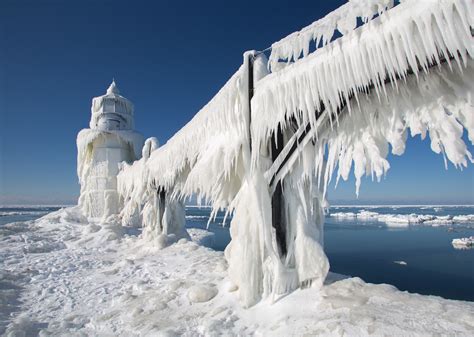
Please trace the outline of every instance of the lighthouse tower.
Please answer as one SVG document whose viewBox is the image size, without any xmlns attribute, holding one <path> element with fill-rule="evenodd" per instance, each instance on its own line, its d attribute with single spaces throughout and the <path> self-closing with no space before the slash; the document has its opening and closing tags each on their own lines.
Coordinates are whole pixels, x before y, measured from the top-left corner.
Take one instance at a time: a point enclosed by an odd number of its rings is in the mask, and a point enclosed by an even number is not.
<svg viewBox="0 0 474 337">
<path fill-rule="evenodd" d="M 103 219 L 120 211 L 122 202 L 117 192 L 117 175 L 122 161 L 130 163 L 140 158 L 143 145 L 143 136 L 133 130 L 134 126 L 134 108 L 132 102 L 121 95 L 114 80 L 107 90 L 105 95 L 93 98 L 91 112 L 90 128 L 81 130 L 77 136 L 78 158 L 78 175 L 81 186 L 81 193 L 79 199 L 79 203 L 85 215 L 91 218 Z"/>
</svg>

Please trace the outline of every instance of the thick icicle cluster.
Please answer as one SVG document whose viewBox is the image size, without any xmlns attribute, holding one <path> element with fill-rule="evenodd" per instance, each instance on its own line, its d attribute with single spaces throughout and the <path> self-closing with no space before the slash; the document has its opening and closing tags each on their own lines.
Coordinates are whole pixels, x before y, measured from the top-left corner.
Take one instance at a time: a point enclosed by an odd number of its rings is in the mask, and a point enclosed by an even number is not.
<svg viewBox="0 0 474 337">
<path fill-rule="evenodd" d="M 319 162 L 323 159 L 316 157 L 314 169 L 325 187 L 329 184 L 333 170 L 337 167 L 337 180 L 341 179 L 347 180 L 352 168 L 356 179 L 356 190 L 358 194 L 362 176 L 368 174 L 379 180 L 386 172 L 390 166 L 386 158 L 390 148 L 393 155 L 403 155 L 405 148 L 405 143 L 409 131 L 412 136 L 420 135 L 424 139 L 428 133 L 432 150 L 444 156 L 446 166 L 448 160 L 457 167 L 467 166 L 468 162 L 474 162 L 472 156 L 462 138 L 465 128 L 472 144 L 474 144 L 474 107 L 472 97 L 474 90 L 474 62 L 470 59 L 462 72 L 458 69 L 452 71 L 446 66 L 441 69 L 435 69 L 429 74 L 421 74 L 418 80 L 411 78 L 396 88 L 388 88 L 386 100 L 379 101 L 377 97 L 362 97 L 360 101 L 361 111 L 345 117 L 341 120 L 336 130 L 321 135 L 315 149 L 317 154 L 322 154 L 327 148 L 327 163 L 325 167 Z"/>
<path fill-rule="evenodd" d="M 269 187 L 262 174 L 270 163 L 264 155 L 257 166 L 251 169 L 249 140 L 248 53 L 244 58 L 244 64 L 207 106 L 198 113 L 195 118 L 162 147 L 149 152 L 153 146 L 146 142 L 142 159 L 130 165 L 124 165 L 118 177 L 118 190 L 124 201 L 125 207 L 121 214 L 124 221 L 130 222 L 140 216 L 144 229 L 144 236 L 160 240 L 169 240 L 169 235 L 181 236 L 184 225 L 180 203 L 184 196 L 196 194 L 211 202 L 215 211 L 220 207 L 228 207 L 229 212 L 235 211 L 231 226 L 232 242 L 226 250 L 226 256 L 229 262 L 229 273 L 231 280 L 238 286 L 240 299 L 245 306 L 253 305 L 263 296 L 283 294 L 305 283 L 322 284 L 329 266 L 322 249 L 322 210 L 319 196 L 313 196 L 306 183 L 284 205 L 291 219 L 287 238 L 291 243 L 287 260 L 281 261 L 275 241 L 271 221 L 271 199 Z M 254 62 L 254 78 L 256 82 L 267 74 L 267 60 L 261 54 Z M 178 205 L 172 211 L 168 222 L 166 213 L 170 205 Z M 166 190 L 166 196 L 162 195 L 161 190 Z"/>
<path fill-rule="evenodd" d="M 422 1 L 406 0 L 400 5 L 382 13 L 376 18 L 280 71 L 267 75 L 265 57 L 259 56 L 254 65 L 255 87 L 253 99 L 249 108 L 248 55 L 244 56 L 244 63 L 220 91 L 193 119 L 161 148 L 156 148 L 151 140 L 145 147 L 143 158 L 132 165 L 124 165 L 118 179 L 118 190 L 125 203 L 123 219 L 132 218 L 138 213 L 142 216 L 146 234 L 175 233 L 183 227 L 180 203 L 172 211 L 168 222 L 163 204 L 182 201 L 185 196 L 195 195 L 212 204 L 215 210 L 225 207 L 234 212 L 231 228 L 232 241 L 225 253 L 229 263 L 229 277 L 238 287 L 242 303 L 247 306 L 254 304 L 263 296 L 282 294 L 303 285 L 322 285 L 329 267 L 322 245 L 324 195 L 335 169 L 339 178 L 346 179 L 354 167 L 358 190 L 361 176 L 368 173 L 380 179 L 390 167 L 386 158 L 391 145 L 393 154 L 403 154 L 408 130 L 423 137 L 429 132 L 432 150 L 441 154 L 457 166 L 464 166 L 473 159 L 462 139 L 463 129 L 468 130 L 470 140 L 474 143 L 474 114 L 472 101 L 474 68 L 472 58 L 474 49 L 470 29 L 473 25 L 472 3 L 466 0 Z M 275 44 L 272 56 L 274 62 L 282 58 L 297 60 L 302 51 L 306 54 L 311 39 L 330 41 L 336 27 L 344 33 L 355 27 L 355 18 L 362 17 L 366 21 L 392 5 L 391 1 L 359 1 L 355 0 L 314 25 Z M 294 157 L 277 178 L 282 181 L 286 219 L 286 255 L 280 252 L 272 225 L 271 190 L 268 185 L 268 174 L 271 164 L 268 151 L 269 139 L 281 125 L 286 139 L 291 138 L 294 128 L 288 126 L 296 120 L 297 127 L 313 126 Z"/>
<path fill-rule="evenodd" d="M 180 197 L 196 193 L 205 198 L 217 202 L 228 197 L 219 197 L 223 194 L 231 198 L 235 193 L 229 183 L 235 182 L 235 188 L 239 188 L 239 183 L 233 178 L 243 142 L 248 132 L 245 128 L 244 117 L 241 112 L 244 101 L 240 96 L 239 87 L 242 83 L 245 71 L 243 66 L 227 83 L 211 101 L 184 127 L 179 131 L 164 145 L 151 153 L 150 157 L 139 161 L 130 166 L 125 166 L 119 174 L 119 191 L 130 208 L 129 212 L 143 204 L 143 198 L 160 187 L 167 191 L 174 192 L 176 197 Z"/>
<path fill-rule="evenodd" d="M 279 60 L 296 61 L 302 54 L 305 58 L 309 54 L 310 44 L 315 41 L 315 47 L 324 46 L 330 42 L 337 30 L 344 35 L 355 29 L 357 25 L 357 18 L 361 18 L 363 22 L 367 22 L 377 14 L 380 14 L 386 10 L 393 7 L 393 0 L 349 0 L 348 2 L 330 13 L 323 18 L 314 22 L 300 31 L 293 33 L 279 41 L 272 44 L 271 48 L 270 65 L 273 72 L 277 71 L 279 67 Z"/>
<path fill-rule="evenodd" d="M 206 202 L 212 202 L 215 210 L 227 206 L 233 200 L 241 185 L 241 180 L 244 174 L 242 148 L 248 148 L 249 130 L 248 111 L 249 107 L 248 92 L 248 64 L 245 63 L 229 80 L 210 102 L 198 112 L 192 120 L 172 137 L 165 145 L 152 152 L 149 156 L 131 165 L 125 165 L 119 175 L 119 192 L 124 199 L 126 218 L 130 217 L 146 203 L 152 203 L 153 194 L 159 189 L 167 190 L 167 197 L 180 200 L 188 196 L 197 195 L 199 200 Z M 266 63 L 261 66 L 265 68 Z"/>
<path fill-rule="evenodd" d="M 238 164 L 242 143 L 247 140 L 248 134 L 246 116 L 243 112 L 248 103 L 241 87 L 246 85 L 246 68 L 242 66 L 207 105 L 201 109 L 189 123 L 180 130 L 163 146 L 151 154 L 147 164 L 152 179 L 148 182 L 158 186 L 162 186 L 168 191 L 174 191 L 184 196 L 196 193 L 205 199 L 216 202 L 223 199 L 232 198 L 235 193 L 232 189 L 240 187 L 238 183 L 235 187 L 229 186 L 230 182 L 235 182 L 235 171 Z"/>
<path fill-rule="evenodd" d="M 147 164 L 150 157 L 158 148 L 158 142 L 156 138 L 152 137 L 146 140 L 142 150 L 142 158 L 132 164 L 123 163 L 121 170 L 118 176 L 118 191 L 123 201 L 124 206 L 120 214 L 122 220 L 122 224 L 130 226 L 143 226 L 143 237 L 148 240 L 152 240 L 157 243 L 158 247 L 162 248 L 175 241 L 180 238 L 188 237 L 185 227 L 185 216 L 184 205 L 182 200 L 172 198 L 170 194 L 164 193 L 163 189 L 158 190 L 157 186 L 149 182 L 155 180 L 150 175 L 149 168 Z"/>
<path fill-rule="evenodd" d="M 234 214 L 230 227 L 230 231 L 232 240 L 225 250 L 225 255 L 229 265 L 229 278 L 239 289 L 238 295 L 241 302 L 245 307 L 252 306 L 261 299 L 270 297 L 273 301 L 277 296 L 288 293 L 302 286 L 321 287 L 329 270 L 329 263 L 323 249 L 324 200 L 317 186 L 312 186 L 312 181 L 303 177 L 301 167 L 297 165 L 285 181 L 285 196 L 283 206 L 285 215 L 287 252 L 284 257 L 277 244 L 275 233 L 272 223 L 271 195 L 268 184 L 263 175 L 267 163 L 263 160 L 260 167 L 256 167 L 248 172 L 240 190 L 230 207 Z"/>
<path fill-rule="evenodd" d="M 173 193 L 173 197 L 180 198 L 196 195 L 200 201 L 211 202 L 215 209 L 227 207 L 234 198 L 241 186 L 241 180 L 245 174 L 246 170 L 244 166 L 249 164 L 249 158 L 244 158 L 243 151 L 249 147 L 249 117 L 248 63 L 249 57 L 247 53 L 244 57 L 244 63 L 207 105 L 202 108 L 189 123 L 180 130 L 165 144 L 151 153 L 149 157 L 124 167 L 119 176 L 119 189 L 122 196 L 127 200 L 132 200 L 134 204 L 132 208 L 143 203 L 142 196 L 150 191 L 160 188 Z M 266 74 L 267 59 L 261 55 L 255 59 L 254 68 L 255 82 Z"/>
<path fill-rule="evenodd" d="M 329 161 L 325 174 L 321 173 L 326 148 L 321 145 L 316 152 L 321 163 L 317 165 L 318 174 L 325 184 L 330 180 L 330 173 L 339 162 L 340 177 L 347 178 L 352 162 L 359 185 L 362 174 L 368 173 L 380 178 L 389 167 L 385 159 L 388 152 L 388 143 L 392 144 L 392 153 L 402 154 L 404 129 L 411 128 L 413 134 L 430 132 L 433 150 L 444 153 L 455 165 L 466 165 L 466 158 L 470 157 L 460 136 L 464 127 L 472 135 L 472 90 L 471 59 L 474 53 L 474 47 L 470 29 L 473 25 L 473 6 L 471 1 L 454 0 L 436 1 L 413 1 L 407 0 L 361 27 L 301 60 L 276 73 L 271 74 L 257 84 L 256 92 L 252 102 L 252 126 L 253 148 L 258 149 L 280 125 L 286 126 L 294 118 L 301 126 L 309 122 L 316 131 L 317 112 L 326 111 L 329 121 L 327 137 Z M 345 108 L 340 115 L 344 115 L 348 129 L 344 129 L 337 112 Z M 259 153 L 254 151 L 253 162 L 258 161 Z M 394 80 L 392 84 L 384 84 L 387 79 Z M 447 64 L 432 67 L 433 63 L 443 63 Z M 387 125 L 387 115 L 392 118 Z M 412 71 L 415 76 L 406 77 Z M 440 113 L 449 108 L 449 113 Z M 321 136 L 313 133 L 314 139 Z M 416 91 L 421 97 L 414 96 Z"/>
</svg>

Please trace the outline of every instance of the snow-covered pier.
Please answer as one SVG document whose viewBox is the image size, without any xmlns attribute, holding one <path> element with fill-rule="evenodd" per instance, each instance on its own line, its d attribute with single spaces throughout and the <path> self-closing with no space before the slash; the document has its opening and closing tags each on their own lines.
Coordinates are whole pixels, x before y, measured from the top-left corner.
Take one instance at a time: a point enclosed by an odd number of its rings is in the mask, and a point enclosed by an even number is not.
<svg viewBox="0 0 474 337">
<path fill-rule="evenodd" d="M 459 168 L 474 160 L 462 137 L 465 129 L 470 141 L 474 143 L 474 123 L 472 98 L 474 77 L 473 10 L 472 0 L 423 1 L 407 0 L 395 5 L 389 0 L 360 0 L 349 2 L 321 19 L 273 44 L 268 60 L 265 52 L 251 51 L 245 53 L 242 65 L 207 105 L 162 147 L 154 137 L 144 141 L 133 129 L 133 105 L 120 94 L 114 82 L 105 95 L 93 99 L 91 127 L 78 135 L 78 172 L 81 184 L 80 204 L 86 216 L 98 218 L 111 216 L 125 226 L 143 226 L 143 238 L 162 247 L 189 236 L 185 228 L 184 204 L 186 197 L 197 196 L 199 201 L 213 206 L 213 215 L 222 209 L 234 214 L 230 226 L 232 240 L 225 252 L 229 267 L 229 278 L 238 289 L 238 296 L 244 306 L 252 306 L 262 298 L 284 294 L 301 287 L 321 287 L 329 270 L 329 263 L 323 248 L 323 227 L 327 188 L 332 179 L 346 179 L 354 171 L 358 194 L 362 176 L 370 175 L 379 181 L 389 170 L 388 153 L 403 155 L 408 134 L 431 138 L 431 149 Z M 336 39 L 336 30 L 343 35 Z"/>
<path fill-rule="evenodd" d="M 104 94 L 92 100 L 90 127 L 78 133 L 78 175 L 81 186 L 79 205 L 53 212 L 35 221 L 7 224 L 0 229 L 0 294 L 3 305 L 0 315 L 0 332 L 8 335 L 174 336 L 255 335 L 270 336 L 313 335 L 338 336 L 372 336 L 439 335 L 473 336 L 474 304 L 403 292 L 388 284 L 371 285 L 360 279 L 330 273 L 324 246 L 324 211 L 329 183 L 355 175 L 357 194 L 364 174 L 379 180 L 389 171 L 388 154 L 403 155 L 408 136 L 428 138 L 433 152 L 444 155 L 445 163 L 461 168 L 474 162 L 465 140 L 474 144 L 474 45 L 473 41 L 474 7 L 472 0 L 435 0 L 431 1 L 351 0 L 325 17 L 273 44 L 267 51 L 246 51 L 241 65 L 222 88 L 184 127 L 160 147 L 154 136 L 145 140 L 134 128 L 134 107 L 113 82 Z M 221 209 L 232 215 L 230 226 L 231 241 L 223 253 L 202 246 L 203 241 L 215 239 L 200 229 L 186 230 L 184 202 L 191 197 L 212 208 L 211 218 Z M 456 219 L 438 216 L 380 214 L 371 210 L 332 214 L 337 217 L 365 218 L 403 226 L 415 223 L 471 221 L 471 215 Z M 412 261 L 394 260 L 408 271 Z"/>
<path fill-rule="evenodd" d="M 473 159 L 462 137 L 466 129 L 470 141 L 474 143 L 473 92 L 473 7 L 471 1 L 405 1 L 395 6 L 389 0 L 372 1 L 352 1 L 310 25 L 273 44 L 268 60 L 264 52 L 250 51 L 244 54 L 243 64 L 208 104 L 168 142 L 140 160 L 123 168 L 118 177 L 118 189 L 125 205 L 121 213 L 123 224 L 138 217 L 148 233 L 156 237 L 173 235 L 178 238 L 183 236 L 179 204 L 187 197 L 196 195 L 198 200 L 212 205 L 214 214 L 221 208 L 233 213 L 231 228 L 232 241 L 226 250 L 230 278 L 239 289 L 239 297 L 245 306 L 253 305 L 263 297 L 283 294 L 300 287 L 322 285 L 330 266 L 323 250 L 323 209 L 328 185 L 333 178 L 346 180 L 353 170 L 358 194 L 362 175 L 368 174 L 379 181 L 389 170 L 388 153 L 403 155 L 408 134 L 424 138 L 429 134 L 432 149 L 457 167 L 467 166 Z M 344 36 L 334 38 L 336 29 Z M 357 27 L 358 17 L 364 23 Z"/>
</svg>

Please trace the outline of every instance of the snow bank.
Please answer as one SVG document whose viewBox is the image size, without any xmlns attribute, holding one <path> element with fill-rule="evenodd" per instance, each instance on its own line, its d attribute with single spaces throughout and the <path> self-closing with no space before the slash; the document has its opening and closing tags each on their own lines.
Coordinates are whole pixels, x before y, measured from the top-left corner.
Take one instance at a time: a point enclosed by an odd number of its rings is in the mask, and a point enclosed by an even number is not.
<svg viewBox="0 0 474 337">
<path fill-rule="evenodd" d="M 210 300 L 217 295 L 218 291 L 215 287 L 197 285 L 190 288 L 189 289 L 187 295 L 188 299 L 193 303 L 206 302 Z"/>
</svg>

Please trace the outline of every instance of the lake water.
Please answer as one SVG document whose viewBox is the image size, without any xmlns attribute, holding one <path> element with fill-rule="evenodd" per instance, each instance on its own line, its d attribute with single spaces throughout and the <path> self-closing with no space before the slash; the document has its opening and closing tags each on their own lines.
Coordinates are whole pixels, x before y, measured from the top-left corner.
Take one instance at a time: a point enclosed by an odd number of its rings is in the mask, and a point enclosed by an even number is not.
<svg viewBox="0 0 474 337">
<path fill-rule="evenodd" d="M 331 207 L 330 212 L 339 216 L 327 215 L 325 226 L 325 250 L 331 265 L 331 271 L 347 275 L 360 277 L 367 282 L 376 283 L 386 283 L 394 285 L 399 289 L 429 295 L 437 295 L 445 298 L 474 301 L 474 249 L 455 249 L 450 242 L 455 238 L 474 236 L 474 207 L 429 207 L 425 206 L 393 207 Z M 222 228 L 223 215 L 221 212 L 208 228 L 217 235 L 212 248 L 222 251 L 230 240 L 228 227 Z M 187 227 L 206 228 L 210 209 L 187 208 Z M 403 221 L 408 218 L 419 223 L 409 225 Z M 363 214 L 362 218 L 356 215 Z M 398 221 L 390 223 L 394 219 Z"/>
<path fill-rule="evenodd" d="M 58 210 L 62 207 L 59 206 L 11 206 L 7 207 L 0 207 L 0 225 L 20 221 L 27 221 L 36 219 L 51 212 Z"/>
<path fill-rule="evenodd" d="M 450 207 L 399 206 L 383 207 L 366 206 L 346 207 L 337 206 L 331 208 L 325 222 L 325 249 L 333 272 L 360 277 L 367 282 L 393 284 L 399 289 L 429 295 L 437 295 L 446 298 L 474 301 L 474 249 L 455 249 L 450 242 L 455 238 L 474 236 L 474 206 Z M 0 207 L 0 225 L 11 222 L 32 220 L 60 208 L 55 206 L 39 206 L 37 207 Z M 230 241 L 228 225 L 229 219 L 226 227 L 222 227 L 223 213 L 219 213 L 215 221 L 210 222 L 209 230 L 216 234 L 211 248 L 223 251 Z M 205 229 L 209 218 L 210 208 L 186 207 L 187 227 Z M 417 222 L 408 224 L 408 220 Z"/>
</svg>

